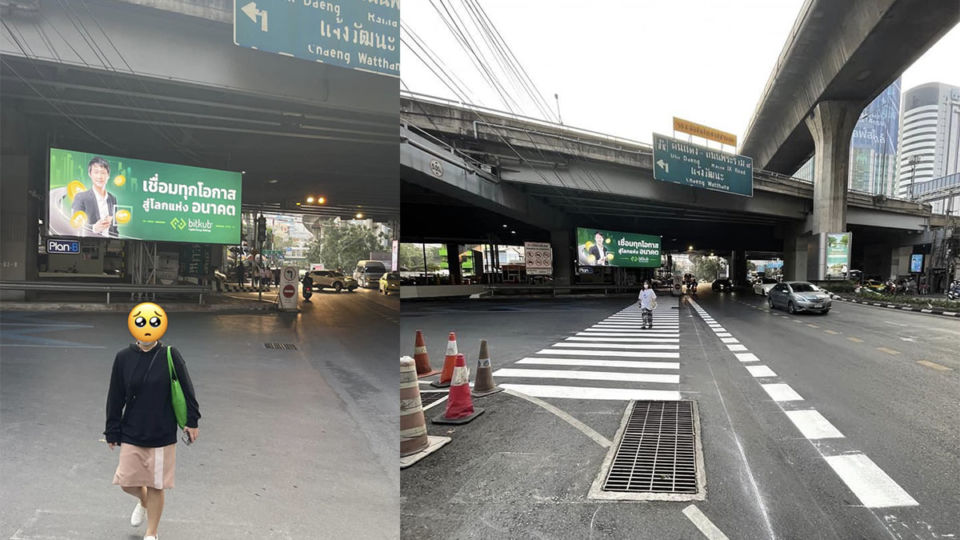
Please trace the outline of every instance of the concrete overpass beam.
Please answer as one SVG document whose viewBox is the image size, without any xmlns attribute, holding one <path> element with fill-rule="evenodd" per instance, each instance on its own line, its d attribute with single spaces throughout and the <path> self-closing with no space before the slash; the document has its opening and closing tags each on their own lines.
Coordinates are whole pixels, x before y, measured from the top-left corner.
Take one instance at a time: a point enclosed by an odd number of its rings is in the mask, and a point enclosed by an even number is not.
<svg viewBox="0 0 960 540">
<path fill-rule="evenodd" d="M 813 215 L 812 234 L 840 232 L 846 231 L 846 218 L 847 186 L 849 170 L 850 140 L 862 107 L 861 102 L 845 101 L 822 101 L 815 106 L 805 119 L 806 125 L 813 138 L 815 146 L 815 156 Z"/>
<path fill-rule="evenodd" d="M 784 279 L 790 281 L 796 280 L 802 281 L 807 279 L 807 254 L 808 244 L 810 237 L 804 234 L 802 225 L 797 225 L 787 228 L 784 240 L 783 257 L 784 261 L 783 268 Z"/>
</svg>

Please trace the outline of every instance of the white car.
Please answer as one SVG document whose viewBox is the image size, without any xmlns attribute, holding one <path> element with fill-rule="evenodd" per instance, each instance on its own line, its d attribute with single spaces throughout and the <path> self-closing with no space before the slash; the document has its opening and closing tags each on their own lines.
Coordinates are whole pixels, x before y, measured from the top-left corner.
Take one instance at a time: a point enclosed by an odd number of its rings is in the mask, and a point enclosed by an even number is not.
<svg viewBox="0 0 960 540">
<path fill-rule="evenodd" d="M 767 296 L 769 292 L 778 282 L 776 279 L 770 278 L 762 278 L 757 280 L 754 284 L 754 292 L 759 295 L 763 296 Z"/>
</svg>

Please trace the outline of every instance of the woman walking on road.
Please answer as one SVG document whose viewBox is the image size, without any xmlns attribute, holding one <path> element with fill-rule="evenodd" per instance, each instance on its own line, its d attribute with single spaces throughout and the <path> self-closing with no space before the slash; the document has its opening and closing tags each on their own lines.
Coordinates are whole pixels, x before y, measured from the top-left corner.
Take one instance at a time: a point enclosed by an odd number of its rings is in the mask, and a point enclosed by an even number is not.
<svg viewBox="0 0 960 540">
<path fill-rule="evenodd" d="M 170 379 L 178 379 L 186 402 L 185 442 L 189 444 L 197 439 L 200 414 L 192 383 L 182 357 L 176 349 L 162 345 L 159 341 L 167 329 L 167 316 L 163 309 L 152 303 L 141 303 L 130 311 L 127 326 L 137 342 L 117 353 L 113 366 L 106 406 L 106 427 L 104 434 L 110 449 L 120 445 L 119 463 L 112 483 L 139 500 L 131 516 L 131 526 L 138 527 L 147 521 L 145 540 L 156 540 L 158 526 L 164 503 L 164 489 L 174 488 L 174 479 L 178 422 L 174 410 Z M 167 352 L 174 366 L 171 370 Z"/>
<path fill-rule="evenodd" d="M 653 311 L 656 307 L 656 294 L 652 289 L 649 281 L 644 281 L 643 288 L 638 296 L 639 300 L 642 318 L 641 319 L 642 324 L 641 329 L 653 328 L 653 324 L 652 315 Z"/>
</svg>

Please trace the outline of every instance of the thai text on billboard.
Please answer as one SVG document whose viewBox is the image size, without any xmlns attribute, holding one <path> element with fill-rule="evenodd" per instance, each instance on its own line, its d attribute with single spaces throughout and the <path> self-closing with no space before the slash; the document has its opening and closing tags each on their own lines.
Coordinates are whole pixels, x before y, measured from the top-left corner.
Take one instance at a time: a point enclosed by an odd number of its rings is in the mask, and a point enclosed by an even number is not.
<svg viewBox="0 0 960 540">
<path fill-rule="evenodd" d="M 578 259 L 581 266 L 601 266 L 647 268 L 656 268 L 661 266 L 661 240 L 659 236 L 602 230 L 589 228 L 577 228 Z"/>
</svg>

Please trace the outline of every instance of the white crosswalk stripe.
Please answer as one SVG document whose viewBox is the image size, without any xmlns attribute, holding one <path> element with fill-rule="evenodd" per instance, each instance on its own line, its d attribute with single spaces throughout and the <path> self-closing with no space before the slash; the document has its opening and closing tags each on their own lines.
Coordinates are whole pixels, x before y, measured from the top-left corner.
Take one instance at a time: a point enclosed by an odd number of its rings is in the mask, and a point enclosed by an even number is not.
<svg viewBox="0 0 960 540">
<path fill-rule="evenodd" d="M 598 321 L 552 345 L 518 361 L 514 365 L 496 370 L 493 374 L 500 386 L 542 398 L 616 400 L 680 400 L 680 323 L 678 311 L 662 307 L 653 313 L 653 328 L 643 328 L 643 320 L 635 303 L 624 310 Z"/>
</svg>

